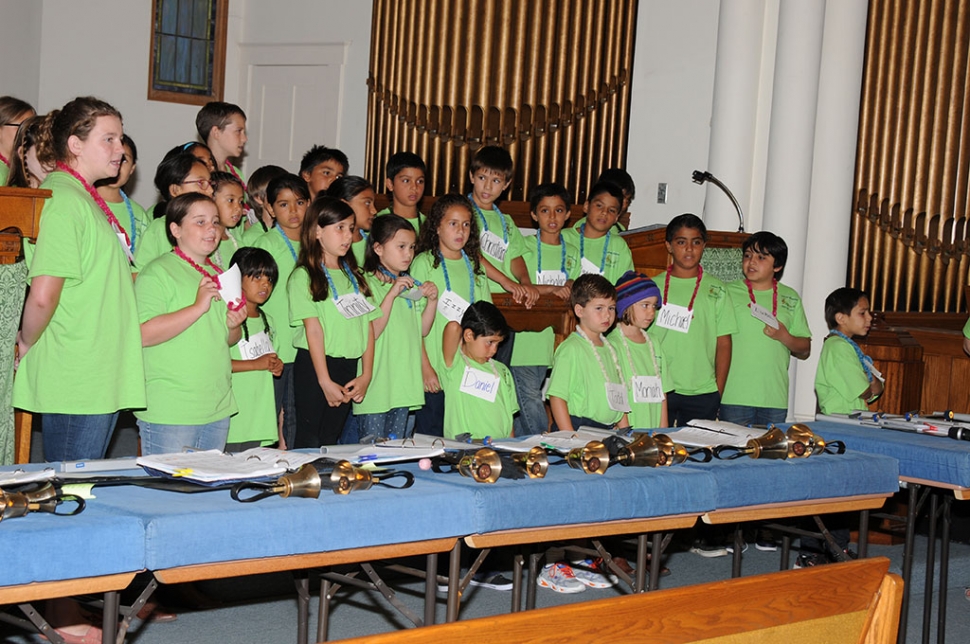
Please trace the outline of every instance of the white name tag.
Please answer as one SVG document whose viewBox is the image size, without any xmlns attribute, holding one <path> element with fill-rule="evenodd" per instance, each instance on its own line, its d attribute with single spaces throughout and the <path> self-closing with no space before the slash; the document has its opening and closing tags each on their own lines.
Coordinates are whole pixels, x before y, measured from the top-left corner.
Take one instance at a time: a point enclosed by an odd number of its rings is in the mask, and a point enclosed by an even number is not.
<svg viewBox="0 0 970 644">
<path fill-rule="evenodd" d="M 593 264 L 591 261 L 584 257 L 583 257 L 581 261 L 581 274 L 594 274 L 601 275 L 602 273 L 597 265 Z"/>
<path fill-rule="evenodd" d="M 422 299 L 424 296 L 419 286 L 415 286 L 405 291 L 401 292 L 398 296 L 411 301 L 416 302 Z"/>
<path fill-rule="evenodd" d="M 885 378 L 882 373 L 878 370 L 872 365 L 870 363 L 870 371 L 873 376 L 881 382 L 885 382 Z"/>
<path fill-rule="evenodd" d="M 500 378 L 490 373 L 483 372 L 466 365 L 463 375 L 460 388 L 460 392 L 491 402 L 495 401 L 500 381 Z"/>
<path fill-rule="evenodd" d="M 505 255 L 508 249 L 508 244 L 500 237 L 489 231 L 482 233 L 480 238 L 481 250 L 486 254 L 500 262 L 504 262 Z"/>
<path fill-rule="evenodd" d="M 634 376 L 632 379 L 634 398 L 634 403 L 661 403 L 665 398 L 660 377 L 656 376 Z"/>
<path fill-rule="evenodd" d="M 375 310 L 375 307 L 368 302 L 365 297 L 358 293 L 351 293 L 339 296 L 335 302 L 338 311 L 347 319 L 353 319 L 367 314 Z"/>
<path fill-rule="evenodd" d="M 535 285 L 544 285 L 563 286 L 566 284 L 567 278 L 566 274 L 558 270 L 547 270 L 543 271 L 537 271 L 536 274 Z"/>
<path fill-rule="evenodd" d="M 605 383 L 608 405 L 613 411 L 622 412 L 626 412 L 630 411 L 627 390 L 624 386 L 616 383 Z"/>
<path fill-rule="evenodd" d="M 268 335 L 265 331 L 251 335 L 249 340 L 240 339 L 237 345 L 240 351 L 242 360 L 252 360 L 267 354 L 275 353 L 272 343 Z"/>
<path fill-rule="evenodd" d="M 750 311 L 752 316 L 762 322 L 775 329 L 779 329 L 779 324 L 777 318 L 767 309 L 755 303 L 750 303 Z"/>
<path fill-rule="evenodd" d="M 127 258 L 130 263 L 134 263 L 134 257 L 128 244 L 126 241 L 125 234 L 122 232 L 116 232 L 116 234 Z"/>
<path fill-rule="evenodd" d="M 446 291 L 439 299 L 437 305 L 438 312 L 444 316 L 447 320 L 461 323 L 462 318 L 466 310 L 470 304 L 459 295 L 452 291 Z"/>
<path fill-rule="evenodd" d="M 659 327 L 688 334 L 692 319 L 692 311 L 685 307 L 667 302 L 665 302 L 657 314 L 656 323 Z"/>
</svg>

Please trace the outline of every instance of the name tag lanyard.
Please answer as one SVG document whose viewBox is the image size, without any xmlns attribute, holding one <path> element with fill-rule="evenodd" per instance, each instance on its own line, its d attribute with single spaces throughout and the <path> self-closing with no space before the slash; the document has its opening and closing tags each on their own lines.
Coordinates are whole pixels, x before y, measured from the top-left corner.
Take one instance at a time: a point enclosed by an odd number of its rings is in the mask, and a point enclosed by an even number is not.
<svg viewBox="0 0 970 644">
<path fill-rule="evenodd" d="M 467 268 L 470 286 L 469 291 L 469 302 L 475 302 L 475 277 L 471 261 L 464 250 L 462 248 L 461 254 Z M 445 287 L 446 291 L 452 291 L 451 284 L 445 258 L 439 253 L 439 257 L 441 261 L 441 265 L 445 282 Z"/>
<path fill-rule="evenodd" d="M 593 353 L 599 366 L 604 379 L 607 384 L 614 384 L 612 379 L 608 376 L 607 371 L 599 353 L 592 341 L 581 328 L 577 327 L 575 332 L 587 342 Z M 604 346 L 608 349 L 613 361 L 618 380 L 619 386 L 626 386 L 622 373 L 617 354 L 613 347 L 601 333 L 600 339 Z"/>
<path fill-rule="evenodd" d="M 343 271 L 351 282 L 355 295 L 359 295 L 360 291 L 358 283 L 354 275 L 350 270 L 345 263 L 341 262 L 341 266 Z M 329 287 L 332 292 L 332 299 L 336 301 L 338 298 L 338 291 L 327 267 L 323 265 L 323 270 Z"/>
<path fill-rule="evenodd" d="M 123 190 L 119 190 L 129 215 L 130 222 L 131 236 L 129 246 L 132 253 L 134 253 L 137 234 L 135 217 L 133 211 L 130 199 Z"/>
<path fill-rule="evenodd" d="M 265 312 L 261 309 L 257 309 L 260 317 L 262 321 L 264 329 L 267 335 L 271 337 L 271 332 Z M 248 330 L 247 323 L 248 315 L 246 320 L 245 318 L 242 323 L 242 330 L 244 335 L 244 339 L 247 343 L 250 339 L 250 335 Z"/>
<path fill-rule="evenodd" d="M 702 266 L 698 265 L 698 273 L 696 279 L 694 288 L 688 305 L 686 310 L 691 311 L 699 289 L 703 275 L 703 270 Z M 673 263 L 667 267 L 664 286 L 663 299 L 664 304 L 668 302 L 668 294 L 671 276 L 671 272 L 673 269 Z"/>
<path fill-rule="evenodd" d="M 383 266 L 379 266 L 378 269 L 382 274 L 394 280 L 398 279 L 399 275 L 395 275 Z M 413 303 L 410 299 L 404 298 L 407 303 L 408 308 L 411 309 L 413 308 Z M 412 277 L 415 286 L 421 286 L 422 282 Z M 444 261 L 442 260 L 442 266 Z"/>
<path fill-rule="evenodd" d="M 777 279 L 772 279 L 772 315 L 777 318 L 778 290 L 778 283 Z M 755 296 L 751 280 L 745 279 L 745 283 L 749 293 L 751 304 L 756 304 Z"/>
<path fill-rule="evenodd" d="M 65 172 L 82 184 L 82 185 L 105 215 L 111 227 L 117 235 L 120 242 L 130 263 L 134 263 L 131 251 L 133 245 L 131 240 L 105 201 L 91 184 L 81 175 L 78 172 L 61 161 L 56 161 L 56 169 Z"/>
<path fill-rule="evenodd" d="M 475 210 L 483 225 L 483 234 L 490 232 L 488 224 L 483 212 L 473 198 L 473 194 L 469 193 L 467 197 L 475 209 Z M 508 247 L 509 240 L 508 231 L 503 218 L 503 224 L 502 228 L 503 236 L 503 243 Z M 501 212 L 495 204 L 493 204 L 492 209 L 502 218 L 503 216 Z"/>
<path fill-rule="evenodd" d="M 868 355 L 864 354 L 859 345 L 850 338 L 838 330 L 832 330 L 829 334 L 840 337 L 850 344 L 854 350 L 860 362 L 868 380 L 872 381 L 872 359 Z"/>
<path fill-rule="evenodd" d="M 297 253 L 290 239 L 286 235 L 281 226 L 277 222 L 275 228 L 280 235 L 283 239 L 295 263 L 297 260 Z"/>
<path fill-rule="evenodd" d="M 600 273 L 604 273 L 608 249 L 611 237 L 611 230 L 606 233 L 599 269 Z M 580 257 L 585 258 L 584 246 L 585 240 L 585 234 L 586 223 L 583 223 L 580 227 L 579 231 L 580 241 Z M 563 256 L 565 259 L 565 248 L 563 251 Z"/>
<path fill-rule="evenodd" d="M 495 367 L 492 359 L 489 359 L 486 363 L 489 367 L 493 375 L 497 380 L 502 380 L 496 368 Z M 469 359 L 465 353 L 462 347 L 460 347 L 459 352 L 467 368 L 474 369 L 471 365 Z"/>
<path fill-rule="evenodd" d="M 567 257 L 566 247 L 561 232 L 559 235 L 559 242 L 561 249 L 561 271 L 564 275 L 568 275 L 566 268 L 566 255 Z M 543 271 L 542 256 L 542 244 L 539 233 L 536 235 L 537 245 L 537 273 Z M 605 250 L 606 246 L 604 246 L 604 262 L 605 260 Z"/>
<path fill-rule="evenodd" d="M 232 243 L 234 247 L 234 251 L 239 249 L 239 244 L 229 229 L 224 229 L 228 238 Z M 216 262 L 220 265 L 225 266 L 218 245 L 214 254 L 216 258 Z M 220 240 L 220 246 L 222 241 Z"/>
<path fill-rule="evenodd" d="M 659 377 L 661 376 L 654 347 L 651 339 L 644 329 L 640 329 L 648 347 L 654 371 L 654 376 Z M 636 368 L 631 351 L 629 341 L 621 329 L 620 332 L 621 341 L 625 349 L 626 353 L 631 369 L 632 374 L 637 375 Z"/>
</svg>

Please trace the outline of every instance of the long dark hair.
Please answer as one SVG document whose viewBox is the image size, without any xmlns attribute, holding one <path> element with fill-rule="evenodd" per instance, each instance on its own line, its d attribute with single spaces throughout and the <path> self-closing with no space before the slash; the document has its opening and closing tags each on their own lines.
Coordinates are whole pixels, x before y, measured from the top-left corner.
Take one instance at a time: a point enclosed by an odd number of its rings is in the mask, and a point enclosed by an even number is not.
<svg viewBox="0 0 970 644">
<path fill-rule="evenodd" d="M 416 252 L 430 251 L 434 258 L 432 267 L 437 268 L 441 263 L 440 244 L 438 228 L 446 212 L 452 207 L 458 206 L 467 210 L 470 217 L 469 237 L 464 246 L 464 251 L 473 263 L 475 273 L 481 274 L 480 247 L 480 241 L 477 221 L 471 204 L 465 196 L 457 193 L 449 193 L 436 200 L 426 221 L 421 227 L 421 229 Z"/>
<path fill-rule="evenodd" d="M 174 185 L 180 185 L 192 171 L 193 167 L 197 164 L 209 171 L 205 163 L 190 153 L 181 152 L 170 156 L 168 154 L 157 167 L 153 183 L 159 192 L 159 200 L 153 212 L 154 219 L 164 217 L 169 203 L 173 198 L 169 188 Z"/>
<path fill-rule="evenodd" d="M 329 296 L 329 286 L 324 271 L 323 248 L 316 238 L 316 228 L 323 228 L 354 217 L 354 211 L 349 205 L 338 199 L 319 194 L 307 210 L 301 231 L 301 246 L 295 268 L 303 267 L 308 274 L 313 302 L 325 301 Z M 340 260 L 341 264 L 349 269 L 357 281 L 361 292 L 365 295 L 372 295 L 353 253 L 349 251 Z"/>
<path fill-rule="evenodd" d="M 375 218 L 366 243 L 363 270 L 368 273 L 377 272 L 382 265 L 381 259 L 373 249 L 374 243 L 383 245 L 389 243 L 397 233 L 402 230 L 414 232 L 414 228 L 409 221 L 395 214 L 388 214 Z"/>
</svg>

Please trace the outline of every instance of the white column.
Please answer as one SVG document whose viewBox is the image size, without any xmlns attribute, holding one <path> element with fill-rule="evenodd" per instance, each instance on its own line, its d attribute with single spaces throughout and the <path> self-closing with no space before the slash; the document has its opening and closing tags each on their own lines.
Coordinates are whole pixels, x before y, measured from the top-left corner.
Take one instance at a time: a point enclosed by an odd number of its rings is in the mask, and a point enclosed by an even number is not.
<svg viewBox="0 0 970 644">
<path fill-rule="evenodd" d="M 726 185 L 734 194 L 746 215 L 751 209 L 751 191 L 761 68 L 765 13 L 765 0 L 722 0 L 719 14 L 709 161 L 707 168 L 699 167 L 695 169 L 709 171 Z M 738 229 L 738 217 L 730 199 L 717 187 L 707 183 L 703 218 L 708 229 L 733 231 Z M 746 220 L 746 230 L 752 230 Z"/>
<path fill-rule="evenodd" d="M 814 380 L 818 354 L 827 331 L 824 319 L 824 298 L 834 289 L 845 285 L 850 228 L 851 211 L 868 5 L 867 0 L 838 0 L 826 4 L 815 132 L 807 233 L 804 242 L 804 280 L 800 291 L 813 334 L 812 356 L 807 360 L 798 362 L 793 383 L 795 417 L 802 419 L 813 417 L 815 410 Z"/>
</svg>

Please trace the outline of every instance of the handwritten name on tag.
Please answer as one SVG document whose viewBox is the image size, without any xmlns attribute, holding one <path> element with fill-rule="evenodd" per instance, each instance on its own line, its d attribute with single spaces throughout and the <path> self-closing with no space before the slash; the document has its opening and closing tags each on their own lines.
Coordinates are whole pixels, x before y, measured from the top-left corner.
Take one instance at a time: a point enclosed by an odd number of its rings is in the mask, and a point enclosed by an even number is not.
<svg viewBox="0 0 970 644">
<path fill-rule="evenodd" d="M 270 337 L 265 331 L 251 335 L 249 340 L 240 339 L 237 345 L 243 360 L 252 360 L 260 357 L 263 355 L 275 353 Z"/>
<path fill-rule="evenodd" d="M 375 310 L 375 307 L 368 302 L 361 294 L 355 293 L 351 293 L 339 296 L 335 302 L 338 311 L 347 319 L 353 319 L 367 314 Z"/>
<path fill-rule="evenodd" d="M 449 321 L 454 321 L 460 323 L 465 312 L 470 304 L 464 298 L 452 291 L 446 291 L 439 299 L 437 305 L 437 311 L 445 317 Z"/>
<path fill-rule="evenodd" d="M 498 391 L 500 380 L 497 376 L 474 369 L 470 366 L 466 366 L 463 375 L 459 391 L 490 402 L 494 402 Z"/>
<path fill-rule="evenodd" d="M 616 383 L 606 383 L 606 392 L 608 404 L 613 411 L 622 412 L 626 412 L 630 411 L 627 390 L 624 386 Z"/>
<path fill-rule="evenodd" d="M 634 376 L 632 379 L 634 398 L 634 403 L 660 403 L 665 399 L 661 379 L 657 376 Z"/>
<path fill-rule="evenodd" d="M 750 308 L 751 316 L 768 325 L 775 329 L 779 329 L 779 323 L 776 317 L 767 309 L 755 303 L 751 303 Z"/>
<path fill-rule="evenodd" d="M 481 250 L 486 254 L 502 263 L 508 249 L 508 244 L 504 242 L 502 238 L 489 231 L 482 233 L 480 238 Z"/>
<path fill-rule="evenodd" d="M 567 278 L 566 274 L 559 270 L 547 270 L 543 271 L 537 271 L 536 274 L 535 285 L 544 285 L 563 286 L 566 284 Z"/>
<path fill-rule="evenodd" d="M 602 273 L 597 265 L 593 263 L 589 260 L 587 258 L 583 257 L 581 261 L 581 274 L 595 274 L 600 275 Z"/>
<path fill-rule="evenodd" d="M 660 327 L 683 333 L 688 333 L 692 319 L 693 312 L 685 307 L 667 302 L 665 302 L 657 315 L 656 324 Z"/>
</svg>

